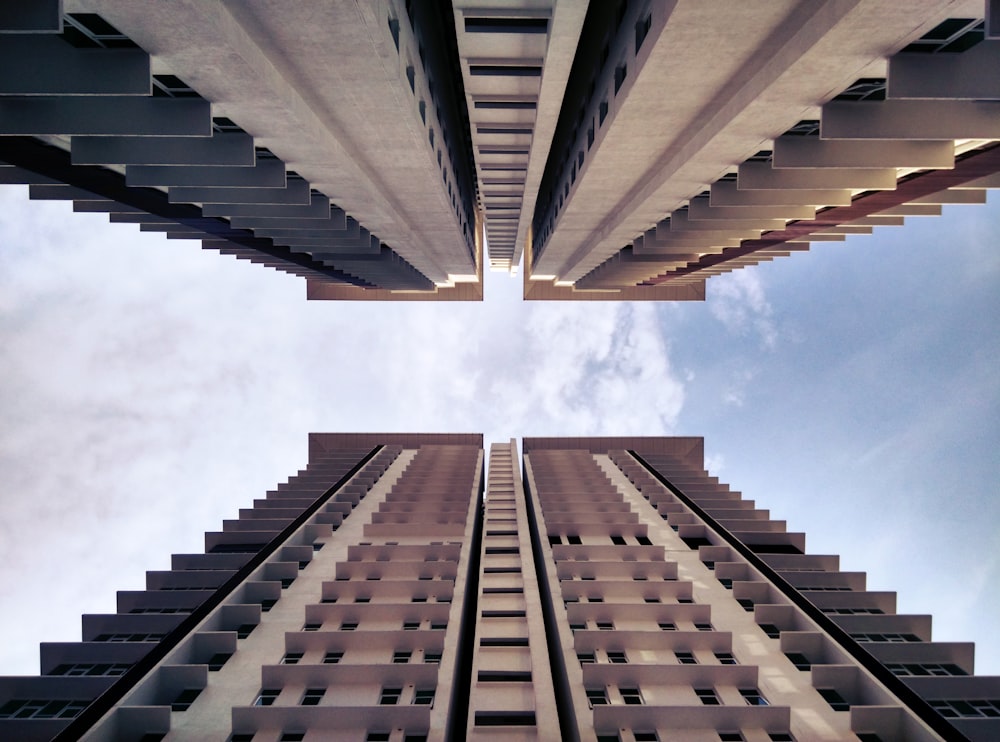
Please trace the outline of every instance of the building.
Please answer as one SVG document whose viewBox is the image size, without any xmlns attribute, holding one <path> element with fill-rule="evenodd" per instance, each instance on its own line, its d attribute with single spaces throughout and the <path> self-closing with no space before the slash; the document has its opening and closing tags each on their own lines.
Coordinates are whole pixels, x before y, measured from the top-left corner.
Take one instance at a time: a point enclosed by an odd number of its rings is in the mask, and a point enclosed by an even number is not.
<svg viewBox="0 0 1000 742">
<path fill-rule="evenodd" d="M 896 615 L 894 593 L 866 591 L 864 574 L 839 571 L 837 556 L 809 554 L 804 538 L 704 471 L 699 438 L 525 438 L 521 467 L 515 441 L 491 447 L 487 471 L 481 435 L 313 434 L 308 466 L 207 537 L 205 554 L 175 554 L 170 572 L 148 572 L 147 591 L 119 592 L 117 615 L 83 617 L 83 642 L 42 644 L 42 676 L 0 678 L 0 736 L 6 739 L 156 740 L 161 739 L 297 740 L 554 739 L 642 742 L 650 740 L 993 740 L 1000 734 L 1000 680 L 974 676 L 971 644 L 932 642 L 929 616 Z"/>
<path fill-rule="evenodd" d="M 984 202 L 984 189 L 1000 184 L 996 80 L 985 72 L 996 64 L 998 36 L 992 0 L 919 0 L 704 2 L 661 0 L 453 0 L 375 0 L 366 3 L 202 2 L 136 4 L 127 0 L 42 0 L 3 7 L 0 28 L 0 182 L 29 183 L 32 198 L 73 200 L 76 210 L 107 212 L 110 218 L 305 277 L 309 298 L 364 300 L 481 300 L 483 264 L 514 273 L 523 256 L 526 299 L 700 300 L 713 275 L 941 210 L 941 204 Z"/>
</svg>

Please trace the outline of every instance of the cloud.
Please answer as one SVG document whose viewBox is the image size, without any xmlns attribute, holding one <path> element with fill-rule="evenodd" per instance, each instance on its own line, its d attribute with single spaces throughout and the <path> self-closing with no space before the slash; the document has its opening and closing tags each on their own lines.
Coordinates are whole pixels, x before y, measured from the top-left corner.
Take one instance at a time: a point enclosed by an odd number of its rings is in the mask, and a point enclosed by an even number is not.
<svg viewBox="0 0 1000 742">
<path fill-rule="evenodd" d="M 712 279 L 708 285 L 709 294 L 707 301 L 713 316 L 734 334 L 742 336 L 756 334 L 762 346 L 769 349 L 774 347 L 778 339 L 778 333 L 772 317 L 772 308 L 765 295 L 760 272 L 753 267 L 748 267 Z"/>
</svg>

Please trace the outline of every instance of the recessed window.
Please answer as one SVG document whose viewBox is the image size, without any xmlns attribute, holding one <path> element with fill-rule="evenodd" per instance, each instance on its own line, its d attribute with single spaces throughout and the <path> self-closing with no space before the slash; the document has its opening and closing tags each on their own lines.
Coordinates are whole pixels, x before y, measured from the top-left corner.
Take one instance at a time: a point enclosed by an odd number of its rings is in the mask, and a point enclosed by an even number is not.
<svg viewBox="0 0 1000 742">
<path fill-rule="evenodd" d="M 747 705 L 754 706 L 767 706 L 769 703 L 759 690 L 754 688 L 755 689 L 740 689 L 740 693 Z"/>
<path fill-rule="evenodd" d="M 171 704 L 171 711 L 186 711 L 191 705 L 201 692 L 200 688 L 184 689 L 174 700 Z"/>
<path fill-rule="evenodd" d="M 676 624 L 672 622 L 659 622 L 658 625 L 659 629 L 665 631 L 676 631 L 677 629 Z"/>
<path fill-rule="evenodd" d="M 785 653 L 787 657 L 797 669 L 804 671 L 811 670 L 811 663 L 803 653 L 790 652 L 789 653 Z"/>
<path fill-rule="evenodd" d="M 596 656 L 594 652 L 578 652 L 577 655 L 580 664 L 596 664 Z"/>
<path fill-rule="evenodd" d="M 372 597 L 368 596 L 355 596 L 354 601 L 355 603 L 359 603 L 363 604 L 370 603 Z"/>
<path fill-rule="evenodd" d="M 614 631 L 614 626 L 613 622 L 596 621 L 596 625 L 598 630 L 605 631 Z"/>
<path fill-rule="evenodd" d="M 849 711 L 850 705 L 835 689 L 822 688 L 817 690 L 820 695 L 825 699 L 834 711 Z"/>
<path fill-rule="evenodd" d="M 389 742 L 391 737 L 391 732 L 370 732 L 366 735 L 365 742 Z"/>
<path fill-rule="evenodd" d="M 325 693 L 325 688 L 308 688 L 305 692 L 300 701 L 300 705 L 305 706 L 317 706 Z"/>
<path fill-rule="evenodd" d="M 624 537 L 620 535 L 611 535 L 611 540 L 614 545 L 622 546 L 626 545 L 626 541 Z"/>
<path fill-rule="evenodd" d="M 431 664 L 440 664 L 442 656 L 441 652 L 424 652 L 424 663 Z"/>
<path fill-rule="evenodd" d="M 607 654 L 609 662 L 613 664 L 628 664 L 628 659 L 624 651 L 608 651 Z"/>
<path fill-rule="evenodd" d="M 394 705 L 398 704 L 402 693 L 402 689 L 398 687 L 392 687 L 388 688 L 383 688 L 380 694 L 378 704 L 381 705 Z"/>
<path fill-rule="evenodd" d="M 209 671 L 219 671 L 225 664 L 232 655 L 231 653 L 216 653 L 210 658 L 207 663 Z"/>
<path fill-rule="evenodd" d="M 344 653 L 343 651 L 332 651 L 325 654 L 323 660 L 323 664 L 338 664 L 343 657 Z"/>
<path fill-rule="evenodd" d="M 323 625 L 320 623 L 316 623 L 310 622 L 303 625 L 303 631 L 319 631 Z"/>
<path fill-rule="evenodd" d="M 719 732 L 719 738 L 720 742 L 744 742 L 744 736 L 739 732 Z"/>
<path fill-rule="evenodd" d="M 620 691 L 623 701 L 627 705 L 642 705 L 644 702 L 639 689 L 636 687 L 630 687 L 628 688 L 621 688 Z"/>
<path fill-rule="evenodd" d="M 280 693 L 280 689 L 262 689 L 252 705 L 257 706 L 272 706 Z"/>
<path fill-rule="evenodd" d="M 683 651 L 679 651 L 674 653 L 679 664 L 686 665 L 690 665 L 699 664 L 692 652 Z"/>
<path fill-rule="evenodd" d="M 708 688 L 706 689 L 695 689 L 695 693 L 703 705 L 721 705 L 720 700 L 714 689 Z"/>
<path fill-rule="evenodd" d="M 343 622 L 340 626 L 340 631 L 354 631 L 358 628 L 359 624 L 358 622 L 351 621 L 349 622 Z"/>
<path fill-rule="evenodd" d="M 286 732 L 281 735 L 278 742 L 302 742 L 305 737 L 305 732 Z"/>
<path fill-rule="evenodd" d="M 734 665 L 739 664 L 733 654 L 726 652 L 716 652 L 715 656 L 719 663 L 725 665 Z"/>
<path fill-rule="evenodd" d="M 713 631 L 714 629 L 711 623 L 699 622 L 695 622 L 694 625 L 697 631 Z"/>
<path fill-rule="evenodd" d="M 281 659 L 280 664 L 291 665 L 298 664 L 305 654 L 301 652 L 291 652 L 285 654 L 283 658 Z"/>
<path fill-rule="evenodd" d="M 416 689 L 414 695 L 412 703 L 415 705 L 420 705 L 433 706 L 435 694 L 435 689 Z"/>
<path fill-rule="evenodd" d="M 764 624 L 759 624 L 760 627 L 768 637 L 775 639 L 780 638 L 780 630 L 775 625 L 766 623 Z"/>
<path fill-rule="evenodd" d="M 608 705 L 609 702 L 606 689 L 601 688 L 599 689 L 586 689 L 586 694 L 590 708 L 600 705 Z"/>
<path fill-rule="evenodd" d="M 655 731 L 634 731 L 633 734 L 635 742 L 659 742 L 659 738 Z"/>
<path fill-rule="evenodd" d="M 644 18 L 637 22 L 635 28 L 635 53 L 637 54 L 649 32 L 651 28 L 651 14 L 647 14 Z"/>
<path fill-rule="evenodd" d="M 412 655 L 412 652 L 408 650 L 398 651 L 394 652 L 392 659 L 392 664 L 404 664 L 409 663 Z"/>
</svg>

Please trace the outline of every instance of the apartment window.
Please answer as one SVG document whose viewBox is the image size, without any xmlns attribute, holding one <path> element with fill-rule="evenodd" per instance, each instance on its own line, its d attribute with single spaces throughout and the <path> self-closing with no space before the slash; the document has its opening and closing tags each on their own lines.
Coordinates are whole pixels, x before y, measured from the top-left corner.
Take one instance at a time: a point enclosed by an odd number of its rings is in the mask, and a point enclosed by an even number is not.
<svg viewBox="0 0 1000 742">
<path fill-rule="evenodd" d="M 420 621 L 404 621 L 403 626 L 403 631 L 414 631 L 420 629 Z"/>
<path fill-rule="evenodd" d="M 703 705 L 721 705 L 720 699 L 714 690 L 710 688 L 708 689 L 695 689 L 695 693 Z"/>
<path fill-rule="evenodd" d="M 366 735 L 365 742 L 390 742 L 391 732 L 370 732 Z"/>
<path fill-rule="evenodd" d="M 811 664 L 807 657 L 801 653 L 791 652 L 786 654 L 786 656 L 798 670 L 806 671 L 811 669 Z"/>
<path fill-rule="evenodd" d="M 678 604 L 693 604 L 693 599 L 689 597 L 678 597 L 677 600 Z"/>
<path fill-rule="evenodd" d="M 305 737 L 305 732 L 284 732 L 279 739 L 279 742 L 302 742 Z"/>
<path fill-rule="evenodd" d="M 344 651 L 332 651 L 325 654 L 323 660 L 323 664 L 338 664 L 341 660 L 344 654 Z"/>
<path fill-rule="evenodd" d="M 620 535 L 611 535 L 611 540 L 614 545 L 622 546 L 626 545 L 626 541 L 624 537 Z"/>
<path fill-rule="evenodd" d="M 779 733 L 769 733 L 769 739 L 773 742 L 795 742 L 794 737 L 790 733 L 784 732 Z M 878 739 L 866 741 L 869 742 L 877 742 Z M 858 735 L 860 740 L 864 738 L 860 735 Z"/>
<path fill-rule="evenodd" d="M 860 633 L 856 634 L 850 634 L 851 638 L 860 643 L 883 642 L 901 643 L 918 642 L 922 640 L 916 635 L 909 633 Z"/>
<path fill-rule="evenodd" d="M 726 652 L 716 652 L 715 656 L 719 663 L 725 665 L 734 665 L 739 664 L 733 654 Z"/>
<path fill-rule="evenodd" d="M 582 541 L 580 536 L 575 534 L 567 535 L 567 543 L 571 545 L 581 545 Z"/>
<path fill-rule="evenodd" d="M 358 627 L 360 623 L 351 621 L 352 622 L 343 622 L 340 626 L 340 631 L 355 631 Z"/>
<path fill-rule="evenodd" d="M 587 629 L 586 623 L 576 622 L 570 622 L 570 628 L 572 631 L 585 630 Z"/>
<path fill-rule="evenodd" d="M 587 600 L 591 603 L 603 603 L 605 599 L 601 596 L 588 596 Z"/>
<path fill-rule="evenodd" d="M 739 732 L 719 732 L 719 738 L 720 742 L 744 742 L 744 736 Z"/>
<path fill-rule="evenodd" d="M 392 659 L 392 664 L 405 664 L 410 662 L 412 652 L 407 650 L 405 651 L 398 651 L 394 652 Z"/>
<path fill-rule="evenodd" d="M 430 624 L 430 630 L 446 630 L 447 626 L 447 621 L 432 621 Z"/>
<path fill-rule="evenodd" d="M 608 651 L 607 654 L 609 662 L 613 664 L 628 664 L 628 659 L 624 651 Z"/>
<path fill-rule="evenodd" d="M 229 738 L 229 742 L 253 742 L 254 733 L 233 733 Z"/>
<path fill-rule="evenodd" d="M 609 702 L 606 690 L 607 689 L 602 688 L 598 689 L 586 689 L 586 694 L 590 708 L 600 705 L 608 705 Z"/>
<path fill-rule="evenodd" d="M 238 638 L 241 639 L 246 639 L 252 632 L 256 628 L 257 624 L 242 624 L 236 629 Z"/>
<path fill-rule="evenodd" d="M 605 631 L 614 631 L 614 626 L 613 622 L 601 621 L 597 621 L 596 624 L 598 630 Z"/>
<path fill-rule="evenodd" d="M 320 623 L 312 623 L 310 622 L 303 625 L 303 631 L 319 631 L 323 625 Z"/>
<path fill-rule="evenodd" d="M 507 670 L 479 670 L 477 677 L 478 682 L 521 682 L 530 683 L 532 679 L 531 671 Z"/>
<path fill-rule="evenodd" d="M 308 688 L 305 692 L 300 701 L 300 705 L 305 706 L 317 706 L 325 693 L 325 688 Z"/>
<path fill-rule="evenodd" d="M 427 742 L 427 734 L 406 734 L 404 737 L 403 742 Z"/>
<path fill-rule="evenodd" d="M 696 630 L 701 631 L 714 631 L 713 627 L 711 623 L 699 622 L 695 622 L 694 625 Z"/>
<path fill-rule="evenodd" d="M 655 731 L 634 731 L 633 735 L 635 742 L 659 742 L 659 738 Z"/>
<path fill-rule="evenodd" d="M 529 646 L 529 641 L 527 637 L 483 637 L 480 641 L 480 646 L 487 647 L 525 647 Z"/>
<path fill-rule="evenodd" d="M 435 693 L 435 689 L 416 689 L 414 695 L 412 703 L 415 705 L 420 705 L 433 706 Z"/>
<path fill-rule="evenodd" d="M 644 597 L 644 602 L 648 604 L 655 604 L 661 602 L 659 597 L 653 596 Z"/>
<path fill-rule="evenodd" d="M 180 712 L 185 711 L 189 708 L 201 692 L 201 688 L 190 688 L 181 691 L 171 704 L 171 710 Z"/>
<path fill-rule="evenodd" d="M 74 677 L 85 676 L 122 676 L 129 668 L 130 664 L 110 664 L 106 663 L 102 664 L 92 663 L 77 663 L 73 664 L 62 664 L 57 667 L 49 674 Z"/>
<path fill-rule="evenodd" d="M 850 705 L 836 690 L 832 689 L 821 688 L 816 690 L 831 707 L 834 711 L 849 711 Z"/>
<path fill-rule="evenodd" d="M 770 704 L 758 689 L 740 689 L 740 693 L 747 705 L 754 706 L 766 706 Z"/>
<path fill-rule="evenodd" d="M 591 652 L 578 652 L 577 655 L 580 664 L 596 664 L 596 657 L 595 653 Z"/>
<path fill-rule="evenodd" d="M 731 590 L 733 586 L 733 580 L 729 578 L 720 578 L 718 580 L 723 587 Z"/>
<path fill-rule="evenodd" d="M 412 603 L 426 603 L 428 600 L 426 596 L 414 596 L 410 599 Z"/>
<path fill-rule="evenodd" d="M 424 652 L 424 663 L 431 664 L 440 664 L 442 656 L 440 652 Z"/>
<path fill-rule="evenodd" d="M 660 630 L 669 631 L 676 631 L 677 629 L 676 625 L 672 622 L 659 622 L 658 626 Z"/>
<path fill-rule="evenodd" d="M 686 665 L 690 665 L 699 664 L 692 652 L 682 651 L 684 652 L 675 652 L 675 656 L 679 664 Z"/>
<path fill-rule="evenodd" d="M 983 717 L 994 718 L 1000 717 L 1000 699 L 978 699 L 974 700 L 929 700 L 930 705 L 942 715 L 947 718 L 979 718 Z"/>
<path fill-rule="evenodd" d="M 748 612 L 754 612 L 754 604 L 752 600 L 746 599 L 737 599 L 737 601 L 744 610 Z"/>
<path fill-rule="evenodd" d="M 960 667 L 951 663 L 886 663 L 886 668 L 895 675 L 900 677 L 931 676 L 962 676 L 968 674 Z"/>
<path fill-rule="evenodd" d="M 768 637 L 775 639 L 780 638 L 780 630 L 773 624 L 766 623 L 764 624 L 759 624 L 760 627 Z"/>
<path fill-rule="evenodd" d="M 715 567 L 715 562 L 711 560 L 703 560 L 703 563 L 708 569 L 713 570 Z"/>
<path fill-rule="evenodd" d="M 636 536 L 637 544 L 644 546 L 650 546 L 653 544 L 648 537 L 644 535 Z"/>
<path fill-rule="evenodd" d="M 298 664 L 305 654 L 301 652 L 291 652 L 285 654 L 281 660 L 279 664 L 292 665 Z"/>
<path fill-rule="evenodd" d="M 402 689 L 397 687 L 390 688 L 383 688 L 380 693 L 378 704 L 381 705 L 394 705 L 398 704 L 402 693 Z"/>
<path fill-rule="evenodd" d="M 368 596 L 355 596 L 354 601 L 355 603 L 364 604 L 370 603 L 372 597 Z"/>
<path fill-rule="evenodd" d="M 637 687 L 631 687 L 627 688 L 620 688 L 620 693 L 622 697 L 623 701 L 626 705 L 641 705 L 644 703 L 640 691 Z"/>
<path fill-rule="evenodd" d="M 229 653 L 216 653 L 208 660 L 207 664 L 210 671 L 219 671 L 232 655 Z"/>
<path fill-rule="evenodd" d="M 17 699 L 7 702 L 0 710 L 0 719 L 6 719 L 10 718 L 23 719 L 33 718 L 38 719 L 48 719 L 52 718 L 69 719 L 76 717 L 90 703 L 86 701 L 56 700 L 28 700 Z"/>
<path fill-rule="evenodd" d="M 272 706 L 280 693 L 280 689 L 262 689 L 252 705 L 257 706 Z"/>
<path fill-rule="evenodd" d="M 621 742 L 621 739 L 619 735 L 615 733 L 610 734 L 600 734 L 596 736 L 596 742 Z"/>
</svg>

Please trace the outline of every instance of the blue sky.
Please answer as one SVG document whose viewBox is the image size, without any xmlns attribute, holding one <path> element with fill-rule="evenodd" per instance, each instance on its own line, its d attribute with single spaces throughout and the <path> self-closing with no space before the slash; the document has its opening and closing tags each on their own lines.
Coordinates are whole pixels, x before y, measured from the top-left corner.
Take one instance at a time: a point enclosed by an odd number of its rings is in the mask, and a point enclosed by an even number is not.
<svg viewBox="0 0 1000 742">
<path fill-rule="evenodd" d="M 943 217 L 911 220 L 904 228 L 887 228 L 710 281 L 708 301 L 695 304 L 521 303 L 520 280 L 490 273 L 484 304 L 368 304 L 307 302 L 301 280 L 200 249 L 198 242 L 169 241 L 93 214 L 72 214 L 70 204 L 29 202 L 22 186 L 0 186 L 0 406 L 0 580 L 5 596 L 0 674 L 37 673 L 37 642 L 79 640 L 80 613 L 113 611 L 115 589 L 141 589 L 146 569 L 166 569 L 171 552 L 202 551 L 204 534 L 305 463 L 308 431 L 396 430 L 485 432 L 488 441 L 528 435 L 658 434 L 704 435 L 712 471 L 806 535 L 810 551 L 841 554 L 843 568 L 868 572 L 872 589 L 898 590 L 900 612 L 935 613 L 935 639 L 977 642 L 977 669 L 1000 675 L 1000 640 L 992 632 L 1000 604 L 1000 508 L 995 489 L 1000 477 L 1000 336 L 994 324 L 1000 313 L 1000 197 L 983 207 L 947 206 Z"/>
</svg>

